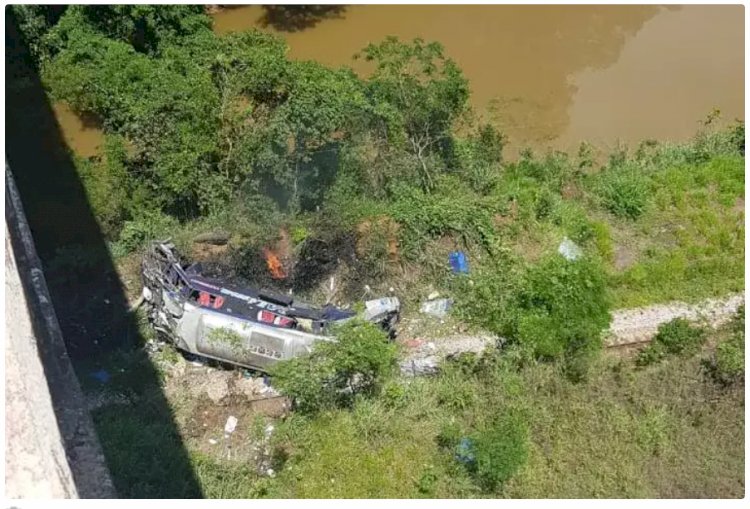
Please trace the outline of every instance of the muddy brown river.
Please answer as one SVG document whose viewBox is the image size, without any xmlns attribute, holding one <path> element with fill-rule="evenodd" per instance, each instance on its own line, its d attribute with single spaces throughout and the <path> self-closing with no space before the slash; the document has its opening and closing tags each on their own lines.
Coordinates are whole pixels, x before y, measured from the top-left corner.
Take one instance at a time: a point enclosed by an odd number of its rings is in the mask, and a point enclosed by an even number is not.
<svg viewBox="0 0 750 509">
<path fill-rule="evenodd" d="M 744 6 L 555 6 L 358 5 L 337 7 L 308 7 L 302 10 L 283 6 L 229 6 L 212 15 L 217 34 L 257 27 L 280 35 L 288 41 L 291 58 L 317 60 L 329 65 L 348 65 L 361 74 L 368 73 L 368 63 L 351 59 L 362 47 L 392 34 L 406 40 L 416 37 L 442 42 L 446 53 L 462 67 L 470 83 L 474 110 L 503 129 L 516 150 L 521 147 L 574 149 L 585 139 L 606 150 L 621 142 L 632 144 L 642 139 L 683 140 L 694 134 L 701 120 L 717 108 L 725 122 L 744 117 Z M 67 137 L 74 147 L 89 149 L 96 140 L 88 128 L 69 115 L 60 119 Z"/>
</svg>

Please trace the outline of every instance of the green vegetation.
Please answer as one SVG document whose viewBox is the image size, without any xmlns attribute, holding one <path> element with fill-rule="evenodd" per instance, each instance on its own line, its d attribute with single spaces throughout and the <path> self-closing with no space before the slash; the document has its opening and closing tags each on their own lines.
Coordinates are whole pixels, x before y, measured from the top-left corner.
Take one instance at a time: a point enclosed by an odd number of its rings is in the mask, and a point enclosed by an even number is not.
<svg viewBox="0 0 750 509">
<path fill-rule="evenodd" d="M 275 386 L 294 401 L 297 409 L 304 412 L 314 412 L 333 407 L 350 405 L 353 399 L 361 395 L 377 395 L 384 382 L 392 375 L 396 360 L 396 347 L 388 342 L 383 331 L 376 326 L 367 322 L 347 322 L 336 329 L 336 342 L 321 342 L 314 345 L 309 355 L 275 363 L 271 370 Z"/>
<path fill-rule="evenodd" d="M 744 304 L 738 311 L 730 326 L 730 336 L 719 343 L 713 357 L 705 362 L 709 372 L 717 382 L 726 386 L 744 382 L 745 366 L 744 362 L 745 358 L 744 318 Z"/>
<path fill-rule="evenodd" d="M 194 416 L 208 412 L 205 401 L 172 397 L 169 412 L 160 402 L 163 380 L 138 376 L 155 357 L 124 353 L 96 361 L 116 374 L 105 391 L 128 396 L 128 412 L 112 401 L 92 413 L 121 496 L 306 497 L 739 497 L 744 495 L 743 417 L 744 329 L 737 322 L 715 333 L 678 320 L 665 325 L 638 359 L 648 368 L 600 352 L 611 309 L 679 299 L 690 301 L 744 290 L 744 123 L 718 130 L 712 116 L 692 140 L 681 144 L 645 142 L 634 149 L 601 155 L 584 143 L 577 154 L 523 152 L 515 161 L 503 158 L 504 136 L 494 125 L 478 123 L 469 113 L 469 82 L 437 43 L 391 39 L 365 47 L 358 56 L 373 65 L 366 78 L 314 62 L 289 60 L 283 40 L 256 30 L 217 36 L 200 6 L 14 6 L 50 97 L 99 122 L 107 140 L 98 156 L 74 162 L 112 254 L 136 281 L 137 261 L 147 240 L 168 236 L 190 257 L 196 234 L 221 229 L 231 238 L 223 256 L 230 272 L 253 279 L 260 249 L 285 237 L 307 279 L 294 279 L 296 295 L 319 298 L 334 275 L 342 302 L 360 300 L 365 284 L 375 293 L 393 287 L 409 314 L 432 290 L 457 301 L 453 320 L 501 335 L 507 342 L 482 357 L 464 356 L 446 363 L 436 377 L 405 381 L 394 373 L 398 350 L 374 327 L 351 323 L 337 332 L 338 342 L 318 343 L 309 355 L 274 366 L 273 385 L 296 402 L 295 411 L 277 422 L 272 444 L 275 477 L 260 474 L 247 462 L 228 462 L 185 431 Z M 61 250 L 51 272 L 82 279 L 94 262 L 74 246 Z M 447 269 L 447 254 L 457 248 L 468 253 L 471 274 L 454 275 Z M 582 255 L 570 262 L 556 251 L 565 237 L 579 245 Z M 159 354 L 158 363 L 175 362 L 174 351 Z M 180 435 L 171 426 L 172 413 L 181 426 Z M 201 493 L 188 480 L 196 476 Z"/>
<path fill-rule="evenodd" d="M 639 364 L 646 365 L 660 361 L 668 355 L 688 355 L 695 354 L 706 340 L 706 331 L 702 328 L 691 324 L 688 320 L 682 318 L 678 318 L 660 325 L 656 335 L 651 343 L 641 351 L 638 360 Z"/>
</svg>

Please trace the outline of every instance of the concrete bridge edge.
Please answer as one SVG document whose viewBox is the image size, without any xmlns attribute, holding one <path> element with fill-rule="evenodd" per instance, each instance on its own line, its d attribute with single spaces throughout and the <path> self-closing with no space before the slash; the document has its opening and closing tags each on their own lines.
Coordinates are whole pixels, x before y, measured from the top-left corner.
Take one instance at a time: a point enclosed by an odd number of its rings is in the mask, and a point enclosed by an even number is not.
<svg viewBox="0 0 750 509">
<path fill-rule="evenodd" d="M 12 173 L 6 161 L 5 185 L 6 237 L 6 343 L 5 347 L 6 363 L 6 477 L 5 481 L 6 497 L 13 498 L 115 498 L 116 493 L 86 402 L 66 349 L 62 334 L 47 287 L 43 271 Z"/>
</svg>

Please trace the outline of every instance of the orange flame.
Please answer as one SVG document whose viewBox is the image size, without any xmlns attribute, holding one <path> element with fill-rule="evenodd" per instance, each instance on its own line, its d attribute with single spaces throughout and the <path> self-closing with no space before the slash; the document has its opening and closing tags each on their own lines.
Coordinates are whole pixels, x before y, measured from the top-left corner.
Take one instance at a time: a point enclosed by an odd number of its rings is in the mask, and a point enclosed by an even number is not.
<svg viewBox="0 0 750 509">
<path fill-rule="evenodd" d="M 283 269 L 281 262 L 273 251 L 267 248 L 263 248 L 263 252 L 266 260 L 267 266 L 272 275 L 273 278 L 278 279 L 282 279 L 286 277 L 286 274 Z"/>
</svg>

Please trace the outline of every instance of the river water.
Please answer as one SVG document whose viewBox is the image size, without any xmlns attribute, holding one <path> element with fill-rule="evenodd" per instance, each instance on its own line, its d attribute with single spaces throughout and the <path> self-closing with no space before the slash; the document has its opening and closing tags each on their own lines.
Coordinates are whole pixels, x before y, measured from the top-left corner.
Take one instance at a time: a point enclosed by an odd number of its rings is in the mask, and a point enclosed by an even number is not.
<svg viewBox="0 0 750 509">
<path fill-rule="evenodd" d="M 470 82 L 473 108 L 483 117 L 496 123 L 509 137 L 513 147 L 573 149 L 584 139 L 606 150 L 621 142 L 633 144 L 644 138 L 681 141 L 694 134 L 701 120 L 717 108 L 725 121 L 744 118 L 744 6 L 574 6 L 359 5 L 338 7 L 238 6 L 225 8 L 213 14 L 215 32 L 220 34 L 256 27 L 285 37 L 293 59 L 314 59 L 329 65 L 346 65 L 365 75 L 370 65 L 351 57 L 365 46 L 392 34 L 406 40 L 417 37 L 442 43 L 448 55 L 459 64 Z M 69 117 L 60 119 L 67 138 L 77 144 L 92 129 Z"/>
</svg>

